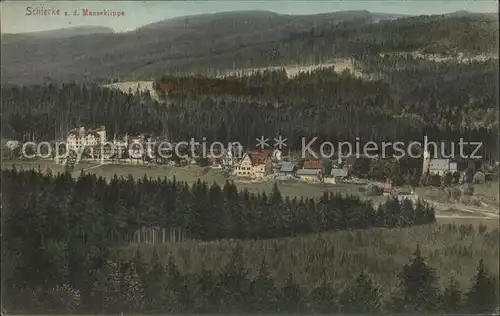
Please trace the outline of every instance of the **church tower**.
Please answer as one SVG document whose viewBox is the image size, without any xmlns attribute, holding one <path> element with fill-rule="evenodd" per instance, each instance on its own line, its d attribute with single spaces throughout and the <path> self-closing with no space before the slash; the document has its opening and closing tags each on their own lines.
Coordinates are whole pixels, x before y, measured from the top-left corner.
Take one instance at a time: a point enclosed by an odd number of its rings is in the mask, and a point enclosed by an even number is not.
<svg viewBox="0 0 500 316">
<path fill-rule="evenodd" d="M 430 152 L 426 149 L 428 148 L 424 148 L 423 157 L 422 174 L 424 176 L 426 175 L 429 169 L 429 165 L 431 157 L 430 156 Z"/>
</svg>

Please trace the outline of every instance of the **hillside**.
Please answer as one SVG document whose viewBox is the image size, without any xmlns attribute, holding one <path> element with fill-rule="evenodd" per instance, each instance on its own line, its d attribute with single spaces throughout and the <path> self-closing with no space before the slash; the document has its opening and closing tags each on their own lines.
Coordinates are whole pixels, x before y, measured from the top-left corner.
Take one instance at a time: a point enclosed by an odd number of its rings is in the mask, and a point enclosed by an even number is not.
<svg viewBox="0 0 500 316">
<path fill-rule="evenodd" d="M 153 23 L 127 33 L 113 33 L 102 30 L 89 34 L 87 30 L 79 33 L 74 30 L 68 33 L 77 35 L 67 37 L 68 31 L 44 32 L 43 36 L 30 34 L 11 34 L 2 36 L 2 83 L 38 83 L 52 81 L 106 82 L 113 79 L 122 81 L 147 80 L 169 72 L 200 72 L 208 74 L 230 71 L 237 68 L 252 68 L 293 64 L 308 65 L 327 62 L 333 58 L 348 57 L 354 54 L 370 54 L 388 51 L 412 51 L 436 46 L 457 51 L 488 52 L 497 52 L 498 22 L 489 16 L 477 15 L 440 16 L 403 18 L 399 16 L 361 11 L 350 11 L 311 15 L 284 15 L 263 11 L 243 11 L 184 17 Z M 393 33 L 399 33 L 400 37 L 392 38 Z"/>
<path fill-rule="evenodd" d="M 53 39 L 70 37 L 83 35 L 102 34 L 109 34 L 114 33 L 114 30 L 108 27 L 96 26 L 83 26 L 79 27 L 72 27 L 60 29 L 34 32 L 22 33 L 15 33 L 17 34 L 8 33 L 2 34 L 2 41 L 10 42 L 15 41 L 22 39 L 30 40 L 34 40 L 37 38 L 42 38 L 46 39 L 49 38 Z"/>
</svg>

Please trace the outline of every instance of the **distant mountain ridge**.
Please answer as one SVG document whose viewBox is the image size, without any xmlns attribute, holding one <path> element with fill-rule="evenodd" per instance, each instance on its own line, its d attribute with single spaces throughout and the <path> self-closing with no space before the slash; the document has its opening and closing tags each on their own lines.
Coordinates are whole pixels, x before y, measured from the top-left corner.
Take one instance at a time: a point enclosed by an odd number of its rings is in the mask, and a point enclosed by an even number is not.
<svg viewBox="0 0 500 316">
<path fill-rule="evenodd" d="M 2 36 L 11 37 L 13 38 L 18 37 L 29 37 L 36 36 L 34 37 L 53 38 L 59 38 L 77 36 L 83 35 L 102 34 L 110 34 L 115 33 L 113 29 L 109 27 L 99 26 L 78 26 L 74 27 L 71 27 L 59 29 L 39 31 L 34 32 L 18 33 L 3 33 Z"/>
<path fill-rule="evenodd" d="M 164 73 L 173 71 L 202 72 L 209 68 L 225 70 L 236 67 L 243 68 L 262 67 L 268 65 L 278 65 L 284 62 L 312 63 L 317 57 L 309 56 L 308 46 L 321 45 L 321 58 L 316 63 L 335 57 L 344 47 L 349 47 L 343 54 L 366 49 L 360 46 L 367 37 L 372 37 L 381 32 L 389 32 L 392 27 L 396 29 L 416 23 L 433 23 L 442 20 L 452 24 L 437 36 L 438 39 L 454 28 L 454 16 L 435 16 L 431 19 L 364 11 L 346 11 L 309 15 L 287 15 L 266 11 L 239 11 L 181 17 L 152 23 L 129 32 L 115 33 L 112 29 L 103 27 L 80 27 L 32 33 L 2 35 L 2 83 L 31 84 L 52 81 L 76 81 L 80 82 L 117 80 L 149 80 Z M 480 40 L 475 34 L 476 30 L 471 30 L 472 34 L 466 34 L 468 41 Z M 472 14 L 460 19 L 478 20 L 481 15 Z M 370 26 L 393 21 L 401 21 L 376 28 Z M 413 32 L 411 26 L 404 32 Z M 419 33 L 411 36 L 427 36 Z M 490 32 L 488 25 L 485 32 Z M 295 55 L 288 54 L 295 51 Z"/>
</svg>

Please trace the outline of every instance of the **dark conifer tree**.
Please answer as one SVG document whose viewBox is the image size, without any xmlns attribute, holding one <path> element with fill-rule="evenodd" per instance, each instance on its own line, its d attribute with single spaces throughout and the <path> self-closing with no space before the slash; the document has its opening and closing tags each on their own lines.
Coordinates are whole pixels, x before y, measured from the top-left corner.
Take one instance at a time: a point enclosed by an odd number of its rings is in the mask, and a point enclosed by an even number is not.
<svg viewBox="0 0 500 316">
<path fill-rule="evenodd" d="M 439 306 L 439 292 L 437 286 L 437 278 L 433 269 L 427 266 L 424 259 L 421 254 L 419 244 L 414 254 L 414 258 L 410 262 L 404 266 L 403 270 L 399 275 L 401 293 L 403 306 L 407 312 L 430 312 L 435 311 Z"/>
<path fill-rule="evenodd" d="M 297 313 L 302 312 L 306 305 L 305 297 L 301 289 L 299 284 L 296 283 L 295 279 L 291 273 L 289 273 L 288 277 L 285 282 L 285 284 L 281 290 L 280 311 L 285 311 L 291 313 Z"/>
<path fill-rule="evenodd" d="M 380 302 L 381 296 L 379 288 L 377 287 L 366 273 L 362 271 L 352 284 L 348 285 L 340 295 L 339 301 L 342 311 L 347 313 L 364 314 L 372 314 L 380 311 Z"/>
<path fill-rule="evenodd" d="M 273 278 L 268 269 L 265 259 L 263 259 L 259 269 L 259 273 L 257 277 L 252 281 L 250 289 L 250 304 L 252 311 L 259 312 L 277 312 L 278 294 Z"/>
<path fill-rule="evenodd" d="M 191 310 L 197 313 L 215 313 L 219 311 L 220 297 L 219 298 L 220 291 L 216 287 L 216 279 L 212 272 L 208 270 L 204 269 L 199 273 L 194 275 L 194 283 L 191 288 Z"/>
<path fill-rule="evenodd" d="M 248 297 L 250 282 L 247 277 L 247 271 L 244 264 L 242 249 L 241 245 L 238 244 L 234 249 L 220 276 L 217 286 L 218 290 L 221 291 L 220 296 L 223 299 L 221 309 L 228 312 L 239 312 L 248 310 Z"/>
<path fill-rule="evenodd" d="M 332 287 L 332 286 L 324 282 L 320 286 L 316 287 L 309 295 L 308 300 L 311 311 L 315 313 L 333 313 L 337 312 L 338 308 L 337 301 L 337 294 Z"/>
<path fill-rule="evenodd" d="M 443 309 L 446 313 L 451 314 L 456 314 L 463 313 L 464 311 L 463 301 L 462 294 L 460 287 L 460 285 L 454 277 L 452 276 L 450 279 L 449 283 L 445 290 L 443 294 Z"/>
<path fill-rule="evenodd" d="M 495 284 L 494 278 L 488 275 L 487 271 L 485 269 L 483 259 L 480 259 L 477 269 L 476 275 L 471 287 L 466 295 L 467 299 L 466 304 L 467 304 L 468 312 L 482 314 L 494 312 L 498 307 L 498 290 Z"/>
</svg>

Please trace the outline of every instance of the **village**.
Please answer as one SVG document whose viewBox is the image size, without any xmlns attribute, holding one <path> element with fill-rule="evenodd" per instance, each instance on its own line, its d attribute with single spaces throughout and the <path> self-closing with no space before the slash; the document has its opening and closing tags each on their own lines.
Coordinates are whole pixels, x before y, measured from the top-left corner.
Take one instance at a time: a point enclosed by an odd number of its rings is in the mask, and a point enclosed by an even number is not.
<svg viewBox="0 0 500 316">
<path fill-rule="evenodd" d="M 58 164 L 71 166 L 78 162 L 93 162 L 102 164 L 121 165 L 145 165 L 149 166 L 164 165 L 176 168 L 182 168 L 195 165 L 216 170 L 223 172 L 226 178 L 242 183 L 263 183 L 275 181 L 291 183 L 302 183 L 314 185 L 326 185 L 351 184 L 364 185 L 364 190 L 371 195 L 395 196 L 400 200 L 409 200 L 415 203 L 419 198 L 412 186 L 396 186 L 390 176 L 378 181 L 361 177 L 354 169 L 358 157 L 352 155 L 347 157 L 326 159 L 301 159 L 289 151 L 285 154 L 281 149 L 248 150 L 243 152 L 240 148 L 233 147 L 212 152 L 200 158 L 183 155 L 179 157 L 172 153 L 168 159 L 155 154 L 159 148 L 143 146 L 147 142 L 151 143 L 160 142 L 165 139 L 142 134 L 135 136 L 126 135 L 120 138 L 113 136 L 111 140 L 107 134 L 105 125 L 95 128 L 80 127 L 69 130 L 65 142 L 67 152 L 63 155 L 54 156 L 53 160 Z M 444 180 L 449 177 L 459 186 L 463 192 L 473 193 L 473 183 L 484 183 L 489 175 L 480 171 L 474 172 L 469 168 L 460 170 L 458 164 L 450 159 L 433 158 L 427 150 L 421 159 L 422 167 L 422 178 L 432 179 L 434 177 Z M 16 147 L 12 142 L 6 146 Z M 180 149 L 187 151 L 187 145 Z"/>
<path fill-rule="evenodd" d="M 401 201 L 408 200 L 415 204 L 418 200 L 434 201 L 434 205 L 445 211 L 451 208 L 484 207 L 484 200 L 474 194 L 475 186 L 488 183 L 495 177 L 494 169 L 482 166 L 478 168 L 447 158 L 432 157 L 428 150 L 424 151 L 422 157 L 416 163 L 422 173 L 416 176 L 418 183 L 401 183 L 401 176 L 396 172 L 388 170 L 384 165 L 389 159 L 383 162 L 368 158 L 362 163 L 363 157 L 358 155 L 320 159 L 313 157 L 302 158 L 298 153 L 289 150 L 285 153 L 279 149 L 246 150 L 233 144 L 230 147 L 203 153 L 199 146 L 195 148 L 195 153 L 190 153 L 187 144 L 173 143 L 164 155 L 159 155 L 158 143 L 167 142 L 165 138 L 142 134 L 134 136 L 126 135 L 109 137 L 105 126 L 90 128 L 81 126 L 68 131 L 66 138 L 62 143 L 64 148 L 55 149 L 50 159 L 57 165 L 74 170 L 84 170 L 84 164 L 94 168 L 105 166 L 130 169 L 133 165 L 156 168 L 164 166 L 175 172 L 191 173 L 195 170 L 202 170 L 201 175 L 208 173 L 233 181 L 243 187 L 261 187 L 276 182 L 289 186 L 300 186 L 314 196 L 327 189 L 348 194 L 360 194 L 373 201 L 378 196 L 394 197 Z M 10 148 L 9 159 L 24 158 L 18 153 L 22 143 L 15 141 L 8 141 L 1 148 Z M 370 165 L 379 163 L 383 166 L 375 179 L 372 174 L 358 170 L 367 160 Z M 431 196 L 432 187 L 440 190 L 440 197 Z M 489 210 L 494 201 L 487 201 Z M 15 158 L 12 152 L 17 152 L 19 157 Z M 187 179 L 201 176 L 194 174 Z M 57 142 L 51 142 L 51 146 L 57 146 Z"/>
</svg>

